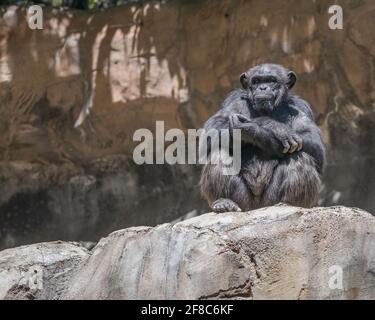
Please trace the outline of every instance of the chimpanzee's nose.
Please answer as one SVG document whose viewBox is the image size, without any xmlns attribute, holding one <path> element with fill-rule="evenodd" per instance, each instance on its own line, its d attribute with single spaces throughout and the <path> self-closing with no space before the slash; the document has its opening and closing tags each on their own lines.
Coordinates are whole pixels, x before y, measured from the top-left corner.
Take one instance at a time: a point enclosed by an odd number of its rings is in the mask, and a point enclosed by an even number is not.
<svg viewBox="0 0 375 320">
<path fill-rule="evenodd" d="M 267 86 L 263 85 L 262 85 L 258 88 L 263 91 L 267 89 Z"/>
</svg>

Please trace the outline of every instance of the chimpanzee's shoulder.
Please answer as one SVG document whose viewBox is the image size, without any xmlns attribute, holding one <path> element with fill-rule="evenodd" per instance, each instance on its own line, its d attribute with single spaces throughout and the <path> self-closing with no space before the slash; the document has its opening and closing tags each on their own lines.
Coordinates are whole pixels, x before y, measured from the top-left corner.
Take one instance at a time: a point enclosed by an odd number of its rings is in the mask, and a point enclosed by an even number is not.
<svg viewBox="0 0 375 320">
<path fill-rule="evenodd" d="M 299 112 L 301 112 L 308 116 L 310 119 L 314 120 L 314 115 L 310 104 L 305 100 L 298 96 L 294 95 L 289 95 L 288 99 L 289 105 L 289 106 Z"/>
<path fill-rule="evenodd" d="M 229 93 L 221 105 L 221 109 L 231 106 L 234 104 L 239 103 L 246 103 L 246 102 L 248 99 L 248 95 L 246 91 L 247 90 L 239 89 L 235 89 Z"/>
</svg>

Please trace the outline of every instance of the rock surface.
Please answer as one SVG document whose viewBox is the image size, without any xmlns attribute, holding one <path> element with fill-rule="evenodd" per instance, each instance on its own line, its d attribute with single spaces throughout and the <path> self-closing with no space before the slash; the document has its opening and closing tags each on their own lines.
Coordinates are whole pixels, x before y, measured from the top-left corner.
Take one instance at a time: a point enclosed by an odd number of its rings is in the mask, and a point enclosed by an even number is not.
<svg viewBox="0 0 375 320">
<path fill-rule="evenodd" d="M 30 298 L 27 289 L 29 282 L 21 281 L 24 270 L 37 267 L 42 273 L 41 289 L 30 297 L 35 298 L 74 299 L 300 299 L 375 299 L 375 218 L 365 211 L 343 207 L 305 209 L 281 205 L 249 212 L 217 214 L 209 213 L 173 224 L 164 224 L 154 227 L 135 227 L 114 232 L 102 240 L 89 252 L 76 244 L 66 243 L 51 243 L 21 247 L 0 252 L 0 298 Z"/>
<path fill-rule="evenodd" d="M 295 70 L 299 77 L 294 92 L 311 102 L 327 146 L 328 156 L 320 205 L 343 205 L 360 207 L 375 213 L 374 127 L 375 123 L 375 40 L 374 35 L 375 5 L 372 0 L 352 0 L 340 1 L 344 14 L 344 30 L 331 30 L 328 26 L 328 7 L 332 4 L 325 1 L 258 1 L 207 0 L 203 1 L 171 1 L 119 7 L 95 14 L 71 10 L 44 9 L 43 30 L 31 30 L 28 26 L 24 7 L 0 7 L 0 248 L 50 240 L 95 240 L 117 229 L 137 225 L 154 225 L 175 219 L 191 211 L 206 212 L 207 208 L 198 192 L 199 168 L 191 165 L 170 166 L 164 165 L 136 166 L 132 158 L 134 131 L 139 128 L 155 129 L 155 120 L 165 120 L 165 128 L 198 128 L 215 111 L 227 93 L 239 85 L 239 76 L 247 67 L 263 62 L 280 63 Z M 86 107 L 91 111 L 88 118 L 78 118 Z M 81 126 L 75 127 L 77 118 L 82 120 Z"/>
<path fill-rule="evenodd" d="M 59 242 L 43 243 L 30 245 L 19 247 L 15 249 L 8 249 L 0 252 L 0 299 L 55 299 L 59 297 L 62 292 L 66 290 L 70 279 L 75 271 L 89 255 L 89 251 L 77 243 Z"/>
</svg>

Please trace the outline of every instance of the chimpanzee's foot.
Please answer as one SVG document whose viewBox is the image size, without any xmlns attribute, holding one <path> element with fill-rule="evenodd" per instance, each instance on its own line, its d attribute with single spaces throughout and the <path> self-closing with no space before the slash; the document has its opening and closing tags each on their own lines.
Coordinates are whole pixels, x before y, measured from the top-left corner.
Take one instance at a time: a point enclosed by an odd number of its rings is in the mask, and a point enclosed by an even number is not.
<svg viewBox="0 0 375 320">
<path fill-rule="evenodd" d="M 220 198 L 212 203 L 211 206 L 212 210 L 217 213 L 232 212 L 238 212 L 242 211 L 240 207 L 233 201 L 229 199 Z"/>
</svg>

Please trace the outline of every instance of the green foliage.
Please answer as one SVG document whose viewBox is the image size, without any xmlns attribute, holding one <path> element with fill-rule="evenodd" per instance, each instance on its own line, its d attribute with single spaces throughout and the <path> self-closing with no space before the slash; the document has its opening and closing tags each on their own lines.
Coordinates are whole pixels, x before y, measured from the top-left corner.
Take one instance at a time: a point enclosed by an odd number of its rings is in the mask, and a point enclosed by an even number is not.
<svg viewBox="0 0 375 320">
<path fill-rule="evenodd" d="M 52 6 L 60 6 L 64 3 L 63 2 L 62 0 L 52 0 Z"/>
<path fill-rule="evenodd" d="M 98 1 L 96 0 L 89 0 L 89 6 L 88 4 L 89 9 L 94 9 L 96 6 Z"/>
</svg>

